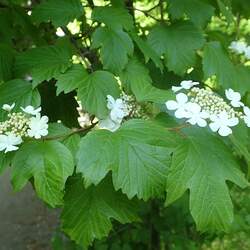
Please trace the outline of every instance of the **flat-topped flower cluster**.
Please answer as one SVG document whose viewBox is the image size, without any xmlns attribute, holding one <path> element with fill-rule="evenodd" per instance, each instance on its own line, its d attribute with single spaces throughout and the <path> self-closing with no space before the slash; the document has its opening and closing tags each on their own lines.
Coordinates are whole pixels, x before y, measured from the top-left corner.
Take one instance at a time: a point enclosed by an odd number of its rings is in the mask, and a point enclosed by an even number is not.
<svg viewBox="0 0 250 250">
<path fill-rule="evenodd" d="M 114 99 L 111 95 L 107 95 L 107 107 L 109 111 L 109 116 L 105 119 L 100 119 L 99 122 L 99 128 L 105 129 L 109 130 L 113 132 L 117 130 L 121 125 L 123 120 L 128 117 L 133 118 L 139 118 L 143 117 L 143 112 L 142 107 L 138 104 L 133 96 L 125 94 L 123 91 L 122 93 L 118 99 Z"/>
<path fill-rule="evenodd" d="M 21 107 L 19 112 L 12 112 L 16 104 L 8 105 L 10 104 L 4 104 L 2 109 L 8 112 L 8 118 L 6 121 L 0 122 L 0 151 L 8 152 L 17 150 L 19 145 L 22 143 L 25 138 L 32 138 L 39 139 L 44 136 L 48 135 L 48 116 L 41 116 L 41 107 L 35 108 L 33 106 Z"/>
<path fill-rule="evenodd" d="M 166 106 L 168 110 L 174 111 L 175 117 L 179 119 L 186 119 L 186 121 L 192 125 L 197 125 L 201 127 L 205 127 L 208 125 L 213 132 L 218 132 L 222 136 L 229 136 L 232 132 L 231 126 L 232 127 L 236 126 L 242 119 L 249 128 L 250 126 L 250 109 L 241 102 L 241 94 L 231 89 L 226 89 L 225 94 L 228 102 L 208 88 L 198 88 L 199 83 L 188 80 L 180 82 L 180 86 L 173 86 L 172 89 L 175 94 L 176 92 L 176 100 L 170 100 L 166 102 Z"/>
<path fill-rule="evenodd" d="M 234 41 L 230 44 L 229 49 L 230 49 L 237 54 L 242 54 L 248 59 L 250 59 L 250 46 L 248 46 L 245 42 L 241 41 Z"/>
</svg>

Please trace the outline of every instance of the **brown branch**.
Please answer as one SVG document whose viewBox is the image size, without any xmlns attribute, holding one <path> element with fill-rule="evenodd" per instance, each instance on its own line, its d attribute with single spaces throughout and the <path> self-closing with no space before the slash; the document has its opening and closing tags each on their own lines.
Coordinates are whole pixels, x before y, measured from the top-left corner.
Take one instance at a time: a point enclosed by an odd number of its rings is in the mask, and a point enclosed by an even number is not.
<svg viewBox="0 0 250 250">
<path fill-rule="evenodd" d="M 81 57 L 85 63 L 88 68 L 89 66 L 89 68 L 92 72 L 94 71 L 92 66 L 90 62 L 89 63 L 87 55 L 86 53 L 86 49 L 85 51 L 79 46 L 77 41 L 75 37 L 71 34 L 67 27 L 61 27 L 64 33 L 69 36 L 71 42 L 78 52 Z"/>
<path fill-rule="evenodd" d="M 87 0 L 89 7 L 93 9 L 95 6 L 93 0 Z"/>
<path fill-rule="evenodd" d="M 93 123 L 89 126 L 84 128 L 72 129 L 72 131 L 66 134 L 59 135 L 55 136 L 45 137 L 41 139 L 43 140 L 55 140 L 69 137 L 70 136 L 75 134 L 84 132 L 86 133 L 90 131 L 91 129 L 95 127 L 95 125 L 99 122 L 94 122 L 96 123 Z"/>
<path fill-rule="evenodd" d="M 150 14 L 148 10 L 143 10 L 135 8 L 133 8 L 134 10 L 142 13 L 147 17 L 149 17 L 153 19 L 158 22 L 160 22 L 162 21 Z"/>
</svg>

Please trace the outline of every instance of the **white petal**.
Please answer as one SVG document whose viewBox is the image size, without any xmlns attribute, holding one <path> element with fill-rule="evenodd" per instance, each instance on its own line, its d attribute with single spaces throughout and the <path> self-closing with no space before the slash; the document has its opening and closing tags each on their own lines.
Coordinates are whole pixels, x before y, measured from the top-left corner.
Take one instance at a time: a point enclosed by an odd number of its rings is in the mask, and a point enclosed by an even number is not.
<svg viewBox="0 0 250 250">
<path fill-rule="evenodd" d="M 232 100 L 233 99 L 232 94 L 233 96 L 233 91 L 230 87 L 230 89 L 225 90 L 225 94 L 227 99 L 230 100 Z"/>
<path fill-rule="evenodd" d="M 195 125 L 197 122 L 198 121 L 194 118 L 191 118 L 186 121 L 192 125 Z"/>
<path fill-rule="evenodd" d="M 197 123 L 199 127 L 206 127 L 207 125 L 207 121 L 203 119 L 199 118 L 201 119 L 198 119 Z"/>
<path fill-rule="evenodd" d="M 235 126 L 239 123 L 239 119 L 237 118 L 232 118 L 228 120 L 227 125 L 231 127 L 234 126 Z"/>
<path fill-rule="evenodd" d="M 176 95 L 176 99 L 178 103 L 182 105 L 186 103 L 188 100 L 188 99 L 187 95 L 183 93 L 180 93 Z"/>
<path fill-rule="evenodd" d="M 235 107 L 240 107 L 245 105 L 243 103 L 238 101 L 232 100 L 231 103 L 232 106 Z"/>
<path fill-rule="evenodd" d="M 110 118 L 115 122 L 120 122 L 124 116 L 123 117 L 123 113 L 122 110 L 116 109 L 118 110 L 114 109 L 112 110 L 111 110 L 110 114 Z"/>
<path fill-rule="evenodd" d="M 101 129 L 106 129 L 112 131 L 112 132 L 116 130 L 120 127 L 120 124 L 118 123 L 113 122 L 110 118 L 108 118 L 104 120 L 100 120 L 98 124 Z"/>
<path fill-rule="evenodd" d="M 179 119 L 184 118 L 188 118 L 188 113 L 184 108 L 180 108 L 176 110 L 175 113 L 175 117 Z"/>
<path fill-rule="evenodd" d="M 219 130 L 220 126 L 217 122 L 213 122 L 209 124 L 210 129 L 214 132 L 217 132 Z"/>
<path fill-rule="evenodd" d="M 177 92 L 181 90 L 182 89 L 184 88 L 177 86 L 172 86 L 172 90 L 173 92 Z"/>
<path fill-rule="evenodd" d="M 44 129 L 40 131 L 40 135 L 43 136 L 47 136 L 48 134 L 48 130 L 46 129 Z"/>
<path fill-rule="evenodd" d="M 250 108 L 245 106 L 244 109 L 244 113 L 248 116 L 250 116 Z"/>
<path fill-rule="evenodd" d="M 5 153 L 18 150 L 18 147 L 11 145 L 10 145 L 6 148 Z"/>
<path fill-rule="evenodd" d="M 175 101 L 172 100 L 168 101 L 165 103 L 168 110 L 176 110 L 178 107 L 178 103 Z"/>
<path fill-rule="evenodd" d="M 192 82 L 193 86 L 201 84 L 198 82 L 193 82 L 193 84 Z"/>
<path fill-rule="evenodd" d="M 246 123 L 247 127 L 250 127 L 250 116 L 244 116 L 244 122 Z"/>
<path fill-rule="evenodd" d="M 187 103 L 185 107 L 186 107 L 186 110 L 195 114 L 199 113 L 201 110 L 200 104 L 199 106 L 197 103 L 188 102 L 190 103 Z"/>
<path fill-rule="evenodd" d="M 214 122 L 215 122 L 219 119 L 217 115 L 213 114 L 210 116 L 210 120 Z"/>
<path fill-rule="evenodd" d="M 204 119 L 208 119 L 210 116 L 208 112 L 204 111 L 203 110 L 200 114 L 200 117 Z"/>
<path fill-rule="evenodd" d="M 232 133 L 232 131 L 229 127 L 225 126 L 221 126 L 223 127 L 220 127 L 219 132 L 218 130 L 219 135 L 223 136 L 227 136 Z"/>
<path fill-rule="evenodd" d="M 241 96 L 239 92 L 234 92 L 233 95 L 233 100 L 236 101 L 240 101 L 241 100 Z"/>
<path fill-rule="evenodd" d="M 227 123 L 228 117 L 228 113 L 226 111 L 222 111 L 219 115 L 219 118 L 223 123 Z"/>
<path fill-rule="evenodd" d="M 113 96 L 107 95 L 107 107 L 108 109 L 112 109 L 114 107 L 115 101 L 116 100 L 112 97 Z"/>
</svg>

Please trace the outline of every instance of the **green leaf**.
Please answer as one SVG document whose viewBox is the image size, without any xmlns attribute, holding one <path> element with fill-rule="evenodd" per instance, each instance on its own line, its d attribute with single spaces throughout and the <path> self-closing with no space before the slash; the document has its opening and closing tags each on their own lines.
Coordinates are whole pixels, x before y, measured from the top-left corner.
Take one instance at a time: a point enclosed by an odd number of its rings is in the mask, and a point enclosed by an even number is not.
<svg viewBox="0 0 250 250">
<path fill-rule="evenodd" d="M 250 144 L 249 137 L 250 139 L 249 129 L 243 121 L 239 123 L 239 125 L 233 128 L 233 132 L 229 137 L 236 151 L 237 155 L 244 158 L 248 169 L 247 168 L 248 175 L 248 179 L 250 179 Z"/>
<path fill-rule="evenodd" d="M 150 77 L 148 69 L 141 63 L 136 59 L 134 58 L 130 60 L 125 69 L 120 75 L 121 81 L 127 88 L 131 89 L 134 94 L 139 102 L 144 101 L 151 101 L 153 102 L 162 104 L 172 97 L 172 91 L 165 90 L 159 89 L 153 86 L 151 77 Z"/>
<path fill-rule="evenodd" d="M 10 166 L 11 161 L 12 157 L 12 154 L 8 153 L 10 154 L 3 153 L 5 152 L 0 152 L 0 176 L 3 173 L 6 168 Z"/>
<path fill-rule="evenodd" d="M 78 153 L 77 172 L 81 173 L 87 186 L 92 183 L 96 185 L 103 179 L 110 170 L 112 171 L 113 182 L 116 190 L 120 189 L 130 198 L 136 196 L 141 199 L 147 200 L 152 197 L 163 195 L 165 189 L 167 172 L 170 161 L 170 155 L 173 149 L 177 145 L 178 141 L 175 134 L 169 132 L 164 128 L 150 121 L 136 120 L 130 120 L 123 125 L 119 130 L 113 133 L 104 130 L 91 132 L 81 140 L 79 151 Z"/>
<path fill-rule="evenodd" d="M 163 65 L 159 55 L 152 49 L 150 45 L 134 32 L 131 32 L 130 35 L 137 45 L 141 51 L 144 55 L 146 63 L 147 63 L 150 58 L 158 68 L 162 71 L 163 69 Z"/>
<path fill-rule="evenodd" d="M 133 43 L 131 39 L 128 34 L 121 30 L 112 30 L 106 27 L 99 27 L 94 33 L 92 38 L 93 38 L 92 48 L 100 48 L 100 55 L 104 68 L 116 73 L 120 72 L 124 68 L 128 61 L 128 56 L 133 54 Z"/>
<path fill-rule="evenodd" d="M 227 53 L 222 47 L 219 42 L 210 42 L 205 45 L 203 60 L 203 68 L 205 79 L 214 75 L 216 75 L 218 82 L 224 89 L 228 88 L 232 88 L 236 91 L 243 93 L 249 90 L 250 86 L 249 79 L 250 75 L 250 71 L 249 67 L 239 66 L 234 66 L 230 60 Z"/>
<path fill-rule="evenodd" d="M 2 81 L 6 81 L 11 79 L 12 77 L 12 72 L 14 61 L 14 54 L 11 48 L 11 47 L 8 46 L 4 44 L 0 44 L 0 82 Z"/>
<path fill-rule="evenodd" d="M 81 139 L 80 135 L 76 133 L 72 133 L 74 132 L 73 130 L 66 127 L 61 123 L 50 123 L 48 132 L 49 131 L 48 135 L 49 137 L 53 137 L 65 145 L 71 152 L 74 158 L 76 158 L 76 154 L 79 148 L 80 139 Z"/>
<path fill-rule="evenodd" d="M 156 52 L 160 55 L 164 55 L 165 63 L 169 70 L 173 71 L 177 74 L 183 75 L 190 67 L 194 66 L 196 59 L 196 50 L 200 49 L 203 45 L 205 41 L 202 34 L 200 30 L 191 23 L 186 21 L 175 23 L 169 26 L 163 25 L 158 25 L 153 28 L 150 33 L 148 37 L 149 43 Z"/>
<path fill-rule="evenodd" d="M 136 213 L 136 203 L 133 201 L 129 201 L 124 195 L 119 192 L 115 192 L 112 186 L 112 181 L 106 180 L 96 187 L 92 186 L 87 189 L 84 188 L 81 178 L 75 177 L 69 180 L 66 191 L 64 208 L 61 217 L 63 230 L 75 241 L 82 246 L 86 247 L 91 244 L 94 239 L 100 239 L 107 236 L 112 227 L 111 219 L 115 219 L 121 223 L 127 223 L 138 220 Z"/>
<path fill-rule="evenodd" d="M 67 179 L 73 173 L 74 167 L 73 157 L 69 150 L 62 144 L 56 141 L 35 141 L 26 143 L 17 151 L 12 163 L 12 183 L 15 191 L 21 190 L 26 184 L 30 178 L 34 177 L 34 185 L 38 196 L 53 207 L 63 204 L 64 187 Z"/>
<path fill-rule="evenodd" d="M 57 76 L 57 84 L 56 82 L 57 90 L 56 92 L 58 96 L 61 92 L 64 92 L 66 94 L 72 91 L 77 89 L 79 87 L 82 80 L 83 79 L 87 76 L 87 72 L 85 68 L 80 64 L 73 64 L 71 68 L 69 69 L 64 73 Z"/>
<path fill-rule="evenodd" d="M 207 23 L 211 18 L 214 12 L 214 7 L 200 0 L 169 0 L 169 12 L 172 18 L 174 19 L 178 19 L 183 18 L 184 14 L 188 16 L 195 26 L 205 26 Z"/>
<path fill-rule="evenodd" d="M 249 18 L 250 14 L 250 2 L 247 0 L 236 0 L 238 1 L 233 1 L 231 2 L 233 11 L 235 12 L 233 13 L 240 13 L 242 17 L 243 16 L 247 18 Z"/>
<path fill-rule="evenodd" d="M 86 188 L 91 184 L 97 185 L 107 174 L 111 170 L 113 165 L 115 162 L 114 151 L 115 149 L 113 143 L 113 133 L 109 131 L 105 130 L 98 130 L 90 133 L 84 137 L 82 139 L 80 143 L 79 150 L 77 156 L 77 167 L 76 172 L 81 173 L 84 177 L 84 181 Z"/>
<path fill-rule="evenodd" d="M 94 114 L 99 118 L 106 118 L 108 114 L 107 105 L 107 95 L 110 95 L 116 98 L 118 97 L 120 92 L 118 83 L 113 74 L 105 71 L 96 71 L 83 79 L 78 90 L 78 97 L 82 104 L 83 108 L 87 110 L 89 113 Z"/>
<path fill-rule="evenodd" d="M 45 80 L 49 80 L 61 73 L 65 72 L 71 65 L 71 51 L 67 42 L 62 43 L 57 45 L 45 46 L 31 49 L 19 54 L 17 57 L 16 66 L 16 70 L 17 74 L 24 74 L 30 73 L 32 77 L 33 81 L 33 87 Z"/>
<path fill-rule="evenodd" d="M 47 0 L 36 6 L 32 12 L 32 14 L 33 20 L 39 23 L 42 22 L 46 22 L 51 21 L 54 25 L 56 27 L 66 25 L 83 14 L 83 8 L 80 0 Z"/>
<path fill-rule="evenodd" d="M 95 21 L 101 22 L 103 23 L 110 28 L 114 29 L 115 30 L 123 28 L 127 30 L 131 30 L 133 27 L 133 19 L 126 9 L 117 7 L 110 7 L 106 6 L 104 7 L 95 7 L 93 11 L 92 12 L 92 19 Z"/>
<path fill-rule="evenodd" d="M 199 230 L 203 231 L 228 230 L 233 220 L 233 207 L 226 181 L 228 180 L 235 183 L 243 188 L 248 185 L 243 174 L 239 169 L 239 167 L 230 150 L 220 139 L 202 129 L 195 128 L 186 130 L 188 137 L 177 148 L 173 155 L 172 162 L 167 182 L 167 204 L 172 203 L 183 195 L 185 191 L 189 189 L 190 195 L 190 210 Z"/>
<path fill-rule="evenodd" d="M 37 89 L 32 89 L 32 87 L 31 83 L 20 79 L 16 79 L 0 84 L 0 106 L 1 108 L 3 104 L 9 104 L 16 103 L 14 111 L 19 111 L 21 107 L 25 107 L 29 105 L 32 105 L 36 107 L 40 105 L 40 95 Z M 0 120 L 5 119 L 3 118 L 7 116 L 6 112 L 0 109 Z"/>
</svg>

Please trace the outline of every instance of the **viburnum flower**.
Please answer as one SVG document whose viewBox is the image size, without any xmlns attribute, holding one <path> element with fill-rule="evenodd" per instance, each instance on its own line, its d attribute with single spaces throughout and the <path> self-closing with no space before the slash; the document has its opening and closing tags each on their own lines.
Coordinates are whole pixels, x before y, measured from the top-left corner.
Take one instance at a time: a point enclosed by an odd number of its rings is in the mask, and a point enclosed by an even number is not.
<svg viewBox="0 0 250 250">
<path fill-rule="evenodd" d="M 246 107 L 244 107 L 244 111 L 245 117 L 244 115 L 244 120 L 248 128 L 249 126 L 250 128 L 250 108 Z"/>
<path fill-rule="evenodd" d="M 34 116 L 38 115 L 41 111 L 41 107 L 39 107 L 36 109 L 32 106 L 30 105 L 26 107 L 25 108 L 21 107 L 22 111 L 28 114 L 34 115 Z"/>
<path fill-rule="evenodd" d="M 240 107 L 245 105 L 241 102 L 241 96 L 239 92 L 236 92 L 230 88 L 230 89 L 225 90 L 225 94 L 227 98 L 230 102 L 233 107 Z"/>
<path fill-rule="evenodd" d="M 186 118 L 190 118 L 186 121 L 189 123 L 193 125 L 197 124 L 198 126 L 202 127 L 206 127 L 207 125 L 207 121 L 205 119 L 209 118 L 209 114 L 207 112 L 203 111 L 201 111 L 201 107 L 196 103 L 191 103 L 191 102 L 187 104 L 186 107 L 187 113 L 188 111 Z"/>
<path fill-rule="evenodd" d="M 35 117 L 31 117 L 29 124 L 29 128 L 27 132 L 29 137 L 34 137 L 35 139 L 39 139 L 43 136 L 46 136 L 48 133 L 48 117 L 46 116 L 42 116 L 41 118 L 40 114 Z"/>
<path fill-rule="evenodd" d="M 99 128 L 104 129 L 110 130 L 112 132 L 116 131 L 119 127 L 120 127 L 121 123 L 117 123 L 112 120 L 109 118 L 103 120 L 99 120 L 99 124 L 98 122 Z"/>
<path fill-rule="evenodd" d="M 239 41 L 234 41 L 230 44 L 229 48 L 239 54 L 241 54 L 245 52 L 246 48 L 247 47 L 245 42 Z"/>
<path fill-rule="evenodd" d="M 183 93 L 180 93 L 176 95 L 176 101 L 172 100 L 168 101 L 165 103 L 168 110 L 176 110 L 175 113 L 176 118 L 182 119 L 180 118 L 186 118 L 187 116 L 186 106 L 188 101 L 188 99 L 187 95 Z"/>
<path fill-rule="evenodd" d="M 4 104 L 2 107 L 2 109 L 8 112 L 11 112 L 15 106 L 15 103 L 14 103 L 10 105 L 8 104 Z"/>
<path fill-rule="evenodd" d="M 232 131 L 230 127 L 236 126 L 239 122 L 239 119 L 234 117 L 235 118 L 229 118 L 228 114 L 225 110 L 218 115 L 212 115 L 210 116 L 210 120 L 212 121 L 209 125 L 209 126 L 213 132 L 217 132 L 218 130 L 219 135 L 223 136 L 227 136 L 232 133 Z"/>
<path fill-rule="evenodd" d="M 119 123 L 121 122 L 123 118 L 127 116 L 129 113 L 126 107 L 126 104 L 119 98 L 115 100 L 112 96 L 108 95 L 107 98 L 108 102 L 107 103 L 108 110 L 109 108 L 111 110 L 110 115 L 110 117 L 114 122 Z"/>
<path fill-rule="evenodd" d="M 193 87 L 194 86 L 199 84 L 199 82 L 194 82 L 191 80 L 185 80 L 181 82 L 180 85 L 181 86 L 172 86 L 172 90 L 175 92 L 177 92 L 183 89 L 187 90 Z"/>
<path fill-rule="evenodd" d="M 22 140 L 20 136 L 17 136 L 10 132 L 11 133 L 9 133 L 5 135 L 0 135 L 0 151 L 4 151 L 6 153 L 12 151 L 14 151 L 18 149 L 17 145 L 21 144 L 22 142 Z"/>
</svg>

